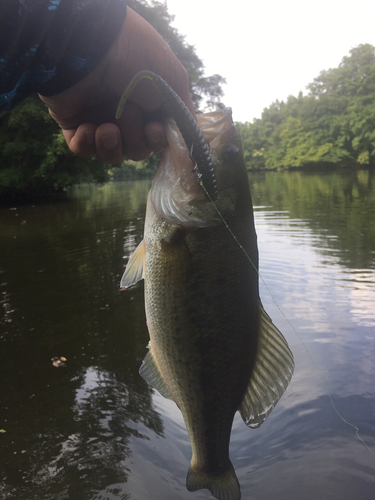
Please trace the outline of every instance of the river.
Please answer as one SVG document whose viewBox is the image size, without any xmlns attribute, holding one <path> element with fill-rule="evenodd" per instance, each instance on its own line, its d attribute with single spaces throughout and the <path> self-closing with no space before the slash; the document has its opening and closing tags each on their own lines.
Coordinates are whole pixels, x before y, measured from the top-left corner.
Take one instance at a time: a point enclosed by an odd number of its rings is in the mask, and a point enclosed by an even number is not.
<svg viewBox="0 0 375 500">
<path fill-rule="evenodd" d="M 128 258 L 141 239 L 149 180 L 93 186 L 80 186 L 72 189 L 66 202 L 0 208 L 0 430 L 0 473 L 0 498 L 4 500 L 207 500 L 213 497 L 205 490 L 189 494 L 184 485 L 190 457 L 190 446 L 181 415 L 174 403 L 159 396 L 138 374 L 148 340 L 143 301 L 143 282 L 122 293 L 118 285 Z M 266 310 L 287 339 L 295 357 L 295 372 L 288 390 L 260 429 L 250 430 L 237 414 L 233 427 L 230 453 L 241 487 L 243 500 L 374 500 L 375 492 L 375 172 L 346 170 L 329 172 L 273 172 L 250 174 L 260 255 L 261 297 Z M 65 366 L 54 367 L 53 357 L 66 357 Z M 354 425 L 367 445 L 359 440 Z"/>
</svg>

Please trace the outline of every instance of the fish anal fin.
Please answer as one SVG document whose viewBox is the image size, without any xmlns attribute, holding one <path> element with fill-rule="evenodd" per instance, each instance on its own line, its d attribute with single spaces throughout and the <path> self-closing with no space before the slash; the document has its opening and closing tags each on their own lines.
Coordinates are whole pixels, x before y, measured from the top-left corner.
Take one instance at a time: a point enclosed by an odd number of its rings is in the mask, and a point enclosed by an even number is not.
<svg viewBox="0 0 375 500">
<path fill-rule="evenodd" d="M 259 335 L 256 358 L 250 380 L 246 391 L 240 406 L 239 411 L 245 423 L 252 428 L 256 428 L 260 426 L 271 412 L 288 386 L 294 371 L 294 362 L 293 355 L 285 339 L 281 333 L 276 327 L 264 309 L 261 303 L 259 303 L 260 311 L 260 316 Z"/>
<path fill-rule="evenodd" d="M 157 363 L 149 346 L 149 350 L 146 355 L 139 370 L 140 375 L 154 388 L 158 390 L 161 395 L 168 399 L 173 399 L 166 385 L 159 368 Z"/>
<path fill-rule="evenodd" d="M 240 486 L 233 467 L 230 462 L 230 468 L 223 473 L 216 475 L 208 474 L 191 465 L 188 472 L 186 480 L 186 486 L 189 492 L 193 492 L 202 489 L 208 489 L 217 500 L 240 500 L 241 497 Z"/>
<path fill-rule="evenodd" d="M 143 278 L 144 278 L 144 270 L 146 251 L 145 246 L 145 242 L 146 241 L 142 240 L 133 253 L 130 258 L 128 262 L 120 283 L 120 288 L 127 288 L 135 284 Z"/>
</svg>

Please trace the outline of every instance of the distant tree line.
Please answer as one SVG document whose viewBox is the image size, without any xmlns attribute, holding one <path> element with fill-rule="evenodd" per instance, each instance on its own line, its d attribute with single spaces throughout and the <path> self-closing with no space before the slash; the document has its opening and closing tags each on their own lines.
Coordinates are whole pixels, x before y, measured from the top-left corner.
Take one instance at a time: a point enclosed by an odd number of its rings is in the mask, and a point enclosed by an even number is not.
<svg viewBox="0 0 375 500">
<path fill-rule="evenodd" d="M 297 97 L 289 96 L 286 103 L 277 101 L 264 110 L 260 119 L 256 119 L 251 123 L 237 123 L 242 139 L 247 169 L 272 169 L 324 164 L 332 164 L 344 166 L 375 166 L 375 48 L 369 44 L 363 44 L 350 50 L 350 55 L 343 58 L 338 68 L 322 71 L 307 88 L 309 92 L 304 96 L 301 91 Z"/>
<path fill-rule="evenodd" d="M 104 165 L 95 159 L 82 158 L 72 154 L 66 145 L 60 129 L 50 116 L 45 106 L 37 96 L 31 96 L 13 110 L 0 117 L 0 203 L 16 197 L 30 198 L 62 192 L 71 185 L 83 182 L 106 182 L 110 177 L 118 179 L 151 175 L 157 169 L 158 159 L 153 157 L 143 162 L 123 162 L 119 167 Z M 223 94 L 222 85 L 226 80 L 219 75 L 204 76 L 204 64 L 197 55 L 194 47 L 186 43 L 183 36 L 171 25 L 173 18 L 169 13 L 165 4 L 155 1 L 149 3 L 145 0 L 128 0 L 128 5 L 150 23 L 165 39 L 187 70 L 190 81 L 190 90 L 195 107 L 198 111 L 203 105 L 213 108 L 221 105 L 220 100 Z"/>
<path fill-rule="evenodd" d="M 272 169 L 324 164 L 332 164 L 346 166 L 373 166 L 375 162 L 375 48 L 368 43 L 352 49 L 349 56 L 344 57 L 338 68 L 323 71 L 308 87 L 308 95 L 289 96 L 286 103 L 277 101 L 263 111 L 261 118 L 249 123 L 237 123 L 242 139 L 247 169 Z M 45 106 L 37 96 L 31 96 L 13 110 L 0 118 L 0 203 L 16 197 L 32 197 L 61 192 L 71 185 L 83 182 L 105 182 L 110 178 L 116 180 L 153 175 L 160 159 L 154 155 L 143 162 L 125 162 L 116 167 L 102 164 L 94 158 L 89 159 L 76 156 L 70 152 L 58 127 L 49 115 Z M 223 94 L 222 86 L 225 80 L 221 75 L 204 76 L 204 65 L 197 55 L 194 47 L 186 43 L 183 36 L 171 25 L 173 18 L 169 13 L 165 4 L 155 1 L 149 4 L 146 0 L 128 0 L 128 5 L 153 25 L 169 44 L 189 73 L 192 98 L 197 111 L 222 107 L 221 98 Z"/>
</svg>

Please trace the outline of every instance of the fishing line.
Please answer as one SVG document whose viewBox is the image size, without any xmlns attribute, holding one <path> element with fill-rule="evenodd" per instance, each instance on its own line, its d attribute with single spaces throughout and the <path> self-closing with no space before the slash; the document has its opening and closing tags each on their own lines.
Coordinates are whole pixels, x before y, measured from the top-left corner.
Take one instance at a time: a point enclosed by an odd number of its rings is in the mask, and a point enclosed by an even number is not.
<svg viewBox="0 0 375 500">
<path fill-rule="evenodd" d="M 345 419 L 338 410 L 335 405 L 332 397 L 327 387 L 326 383 L 305 343 L 296 329 L 284 313 L 280 307 L 258 269 L 252 261 L 250 257 L 227 223 L 215 203 L 212 199 L 200 180 L 200 184 L 208 198 L 214 207 L 225 226 L 231 235 L 255 270 L 273 301 L 281 314 L 290 326 L 302 344 L 322 382 L 325 391 L 330 400 L 332 406 L 336 413 L 343 422 L 354 429 L 355 429 L 357 437 L 368 450 L 371 454 L 375 456 L 375 454 L 363 439 L 359 435 L 359 428 Z"/>
<path fill-rule="evenodd" d="M 306 345 L 296 329 L 283 312 L 277 302 L 268 286 L 257 268 L 246 251 L 228 225 L 200 178 L 199 182 L 207 197 L 210 201 L 227 229 L 257 273 L 273 301 L 281 314 L 295 333 L 302 344 L 322 382 L 325 391 L 330 400 L 332 406 L 339 417 L 344 423 L 355 429 L 357 438 L 363 443 L 372 455 L 375 454 L 366 443 L 359 435 L 359 428 L 348 421 L 342 416 L 336 407 L 324 379 L 312 357 Z M 118 105 L 116 115 L 116 119 L 120 118 L 126 101 L 134 88 L 141 79 L 146 78 L 150 80 L 153 85 L 163 98 L 164 102 L 169 102 L 176 99 L 181 103 L 181 99 L 177 95 L 162 78 L 149 71 L 140 71 L 133 79 L 125 90 Z M 186 107 L 187 115 L 189 112 Z M 185 108 L 185 106 L 182 102 L 182 106 Z M 199 127 L 195 127 L 199 130 Z"/>
</svg>

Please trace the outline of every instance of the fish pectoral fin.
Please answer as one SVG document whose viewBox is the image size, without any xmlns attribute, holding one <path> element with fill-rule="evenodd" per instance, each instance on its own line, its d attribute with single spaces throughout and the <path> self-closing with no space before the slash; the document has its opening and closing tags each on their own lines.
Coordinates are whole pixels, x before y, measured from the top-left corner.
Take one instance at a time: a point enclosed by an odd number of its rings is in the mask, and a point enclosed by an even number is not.
<svg viewBox="0 0 375 500">
<path fill-rule="evenodd" d="M 288 386 L 294 371 L 294 362 L 293 355 L 285 339 L 281 333 L 276 327 L 260 303 L 260 316 L 259 337 L 255 361 L 249 384 L 246 391 L 238 411 L 246 424 L 252 428 L 256 428 L 260 426 L 271 412 Z"/>
<path fill-rule="evenodd" d="M 127 288 L 135 284 L 143 278 L 144 278 L 145 256 L 146 256 L 145 242 L 143 239 L 131 256 L 128 262 L 120 283 L 120 288 Z"/>
<path fill-rule="evenodd" d="M 189 271 L 191 264 L 191 258 L 188 246 L 185 240 L 185 230 L 178 228 L 173 228 L 173 231 L 160 241 L 161 249 L 161 255 L 163 259 L 165 268 L 164 278 L 166 282 L 171 283 L 169 282 L 179 283 Z"/>
<path fill-rule="evenodd" d="M 173 400 L 163 378 L 157 363 L 153 355 L 149 344 L 149 350 L 146 355 L 139 370 L 140 375 L 154 388 L 157 389 L 160 394 L 166 398 Z"/>
</svg>

